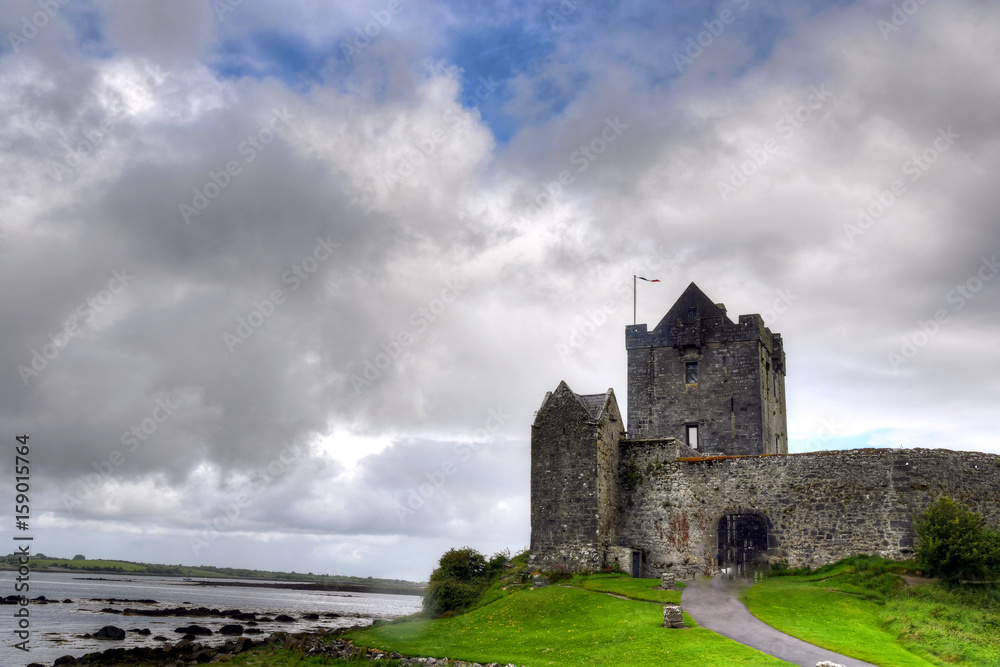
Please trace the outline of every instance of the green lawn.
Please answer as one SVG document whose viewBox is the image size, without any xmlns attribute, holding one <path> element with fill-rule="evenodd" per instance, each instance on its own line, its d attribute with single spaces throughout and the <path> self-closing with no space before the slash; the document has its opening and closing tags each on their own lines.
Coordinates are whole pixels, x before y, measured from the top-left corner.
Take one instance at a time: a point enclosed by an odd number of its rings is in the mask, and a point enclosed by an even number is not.
<svg viewBox="0 0 1000 667">
<path fill-rule="evenodd" d="M 908 651 L 896 642 L 896 637 L 881 626 L 881 612 L 879 603 L 848 593 L 827 587 L 828 582 L 811 582 L 802 577 L 773 577 L 748 588 L 743 600 L 752 613 L 766 623 L 788 634 L 836 652 L 880 665 L 906 667 L 924 667 L 938 663 L 929 662 Z"/>
<path fill-rule="evenodd" d="M 566 584 L 587 590 L 611 593 L 637 600 L 646 600 L 661 603 L 680 604 L 681 598 L 681 590 L 671 591 L 658 590 L 662 582 L 658 579 L 641 579 L 633 578 L 628 575 L 618 573 L 576 577 L 566 582 Z M 683 588 L 685 584 L 678 582 L 678 587 Z"/>
<path fill-rule="evenodd" d="M 1000 666 L 1000 594 L 995 587 L 964 586 L 952 591 L 936 583 L 904 588 L 902 580 L 892 573 L 906 565 L 869 557 L 856 557 L 808 575 L 772 577 L 748 589 L 743 600 L 754 615 L 779 630 L 834 651 L 884 666 L 965 665 L 972 666 Z"/>
<path fill-rule="evenodd" d="M 445 657 L 470 661 L 513 663 L 532 667 L 598 665 L 661 666 L 665 664 L 686 665 L 785 665 L 789 664 L 700 628 L 673 630 L 662 628 L 662 606 L 640 601 L 625 600 L 581 588 L 554 585 L 543 588 L 518 590 L 492 603 L 461 616 L 434 620 L 410 620 L 379 625 L 349 634 L 356 645 L 374 647 L 416 656 Z M 653 580 L 619 580 L 599 576 L 573 579 L 570 584 L 612 588 L 652 595 L 657 593 L 646 590 Z"/>
</svg>

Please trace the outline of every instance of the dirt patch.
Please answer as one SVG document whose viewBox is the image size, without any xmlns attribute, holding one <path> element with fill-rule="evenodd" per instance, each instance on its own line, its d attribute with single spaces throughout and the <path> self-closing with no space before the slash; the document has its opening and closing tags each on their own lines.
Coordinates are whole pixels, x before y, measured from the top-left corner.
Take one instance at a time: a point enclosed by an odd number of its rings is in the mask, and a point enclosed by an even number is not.
<svg viewBox="0 0 1000 667">
<path fill-rule="evenodd" d="M 909 575 L 898 575 L 904 580 L 906 587 L 934 583 L 940 580 L 937 578 L 932 578 Z"/>
</svg>

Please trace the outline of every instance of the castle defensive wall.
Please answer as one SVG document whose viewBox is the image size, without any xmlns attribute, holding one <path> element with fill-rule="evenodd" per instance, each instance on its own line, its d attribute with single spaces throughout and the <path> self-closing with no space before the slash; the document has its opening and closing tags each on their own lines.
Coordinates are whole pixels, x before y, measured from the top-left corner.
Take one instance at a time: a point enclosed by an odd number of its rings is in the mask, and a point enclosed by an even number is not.
<svg viewBox="0 0 1000 667">
<path fill-rule="evenodd" d="M 902 560 L 913 556 L 915 538 L 910 522 L 938 496 L 949 496 L 980 513 L 992 526 L 1000 526 L 1000 456 L 940 449 L 869 449 L 784 455 L 677 458 L 659 447 L 624 441 L 620 473 L 624 481 L 617 511 L 620 541 L 641 552 L 642 576 L 651 577 L 673 570 L 680 578 L 717 572 L 720 552 L 724 568 L 742 563 L 765 565 L 770 561 L 787 560 L 791 567 L 823 565 L 860 552 Z"/>
</svg>

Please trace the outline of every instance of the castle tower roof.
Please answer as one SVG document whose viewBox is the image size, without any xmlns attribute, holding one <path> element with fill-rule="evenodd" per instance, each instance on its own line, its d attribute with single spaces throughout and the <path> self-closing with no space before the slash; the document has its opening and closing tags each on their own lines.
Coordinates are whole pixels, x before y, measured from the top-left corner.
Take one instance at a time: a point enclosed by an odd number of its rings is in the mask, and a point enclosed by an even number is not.
<svg viewBox="0 0 1000 667">
<path fill-rule="evenodd" d="M 678 320 L 685 320 L 692 314 L 696 317 L 704 319 L 711 318 L 722 318 L 724 324 L 733 324 L 726 315 L 726 310 L 724 306 L 715 303 L 692 281 L 667 313 L 656 326 L 654 331 L 660 331 Z"/>
</svg>

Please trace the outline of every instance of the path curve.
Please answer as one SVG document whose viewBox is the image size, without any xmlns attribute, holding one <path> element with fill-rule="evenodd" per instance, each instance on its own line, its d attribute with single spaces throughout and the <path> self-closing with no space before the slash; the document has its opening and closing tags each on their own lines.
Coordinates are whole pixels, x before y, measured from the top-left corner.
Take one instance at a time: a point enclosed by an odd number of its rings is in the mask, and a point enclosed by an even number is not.
<svg viewBox="0 0 1000 667">
<path fill-rule="evenodd" d="M 818 662 L 829 661 L 849 667 L 877 667 L 872 664 L 835 653 L 783 633 L 757 619 L 738 598 L 750 583 L 742 579 L 731 580 L 713 578 L 685 582 L 682 597 L 682 608 L 703 627 L 768 654 L 803 667 L 814 667 Z"/>
</svg>

